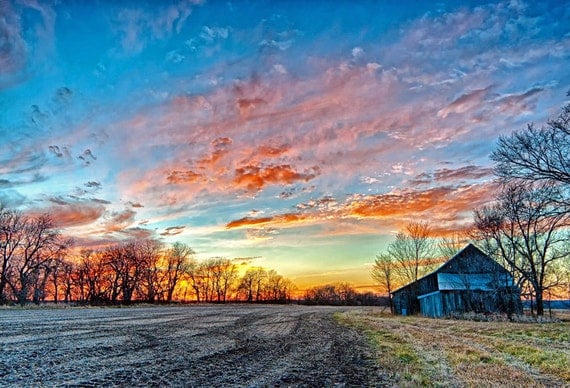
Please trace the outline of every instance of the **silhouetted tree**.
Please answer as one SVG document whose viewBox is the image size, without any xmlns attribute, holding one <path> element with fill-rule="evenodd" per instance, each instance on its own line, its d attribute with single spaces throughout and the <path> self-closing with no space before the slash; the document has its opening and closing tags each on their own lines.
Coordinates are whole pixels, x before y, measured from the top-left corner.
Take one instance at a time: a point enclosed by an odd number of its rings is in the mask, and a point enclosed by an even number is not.
<svg viewBox="0 0 570 388">
<path fill-rule="evenodd" d="M 4 303 L 8 301 L 7 288 L 15 274 L 14 269 L 15 262 L 17 259 L 18 251 L 24 238 L 24 230 L 27 220 L 20 212 L 9 209 L 0 204 L 0 294 L 0 303 Z"/>
<path fill-rule="evenodd" d="M 249 268 L 242 277 L 239 284 L 238 289 L 239 292 L 244 295 L 246 302 L 257 302 L 261 301 L 263 288 L 264 288 L 267 277 L 267 271 L 260 267 L 255 268 Z"/>
<path fill-rule="evenodd" d="M 22 235 L 14 255 L 14 275 L 8 282 L 14 293 L 17 299 L 18 303 L 23 304 L 28 300 L 31 291 L 33 300 L 37 302 L 41 299 L 47 277 L 46 271 L 49 271 L 49 262 L 55 258 L 60 256 L 67 247 L 67 243 L 61 239 L 59 231 L 56 229 L 53 221 L 49 215 L 45 214 L 34 217 L 23 216 L 21 223 L 21 231 Z"/>
<path fill-rule="evenodd" d="M 518 131 L 509 136 L 500 136 L 496 150 L 491 155 L 491 159 L 496 163 L 495 172 L 506 183 L 514 181 L 558 183 L 570 187 L 570 103 L 564 107 L 558 118 L 549 121 L 545 127 L 537 129 L 530 123 L 525 130 Z"/>
<path fill-rule="evenodd" d="M 561 195 L 559 187 L 546 183 L 537 187 L 533 185 L 511 184 L 505 186 L 496 203 L 474 211 L 475 224 L 481 240 L 485 241 L 487 250 L 506 262 L 520 277 L 531 285 L 538 315 L 544 315 L 543 293 L 549 287 L 547 283 L 550 267 L 557 261 L 567 257 L 570 253 L 564 248 L 568 238 L 567 228 L 570 224 L 570 215 L 558 206 Z"/>
<path fill-rule="evenodd" d="M 161 262 L 163 245 L 160 241 L 153 239 L 134 240 L 133 252 L 134 256 L 135 264 L 139 269 L 140 279 L 137 284 L 140 294 L 143 295 L 147 302 L 151 303 L 157 299 L 162 299 L 164 292 L 164 280 L 166 270 L 161 267 Z"/>
<path fill-rule="evenodd" d="M 390 310 L 393 314 L 394 309 L 393 308 L 392 297 L 391 293 L 393 290 L 393 285 L 395 273 L 394 269 L 395 263 L 394 258 L 390 255 L 386 253 L 383 253 L 376 256 L 375 262 L 372 268 L 371 273 L 372 278 L 380 285 L 387 294 L 390 308 Z"/>
<path fill-rule="evenodd" d="M 173 297 L 174 292 L 182 276 L 186 273 L 190 271 L 194 253 L 195 253 L 192 248 L 185 244 L 178 242 L 166 251 L 165 258 L 166 273 L 165 276 L 165 283 L 167 291 L 167 302 L 171 302 Z"/>
</svg>

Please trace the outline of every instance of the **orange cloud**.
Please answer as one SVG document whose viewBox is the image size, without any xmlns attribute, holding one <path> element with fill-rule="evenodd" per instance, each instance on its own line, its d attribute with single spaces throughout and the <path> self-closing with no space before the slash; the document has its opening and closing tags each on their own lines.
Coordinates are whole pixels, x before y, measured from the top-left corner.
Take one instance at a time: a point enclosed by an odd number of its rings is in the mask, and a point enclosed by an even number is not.
<svg viewBox="0 0 570 388">
<path fill-rule="evenodd" d="M 257 218 L 249 217 L 245 217 L 240 219 L 229 222 L 225 227 L 229 229 L 233 228 L 237 228 L 245 226 L 249 226 L 269 223 L 270 222 L 274 220 L 274 218 L 272 217 L 261 217 Z"/>
<path fill-rule="evenodd" d="M 188 170 L 184 171 L 174 170 L 168 174 L 167 179 L 168 183 L 174 184 L 193 183 L 197 182 L 203 179 L 203 175 L 193 172 L 195 171 Z"/>
<path fill-rule="evenodd" d="M 298 205 L 299 212 L 289 213 L 267 217 L 247 217 L 232 221 L 225 225 L 227 229 L 270 225 L 284 227 L 302 222 L 330 222 L 337 223 L 344 219 L 377 219 L 388 220 L 393 227 L 402 227 L 411 219 L 421 214 L 423 219 L 437 223 L 438 227 L 435 232 L 442 235 L 465 230 L 465 215 L 470 214 L 474 209 L 491 199 L 495 188 L 493 184 L 484 183 L 454 187 L 450 186 L 416 191 L 410 190 L 374 195 L 351 195 L 342 204 L 328 196 L 303 204 Z"/>
<path fill-rule="evenodd" d="M 313 167 L 311 172 L 300 173 L 296 171 L 289 165 L 281 165 L 266 167 L 261 167 L 253 165 L 249 165 L 235 169 L 235 173 L 234 184 L 240 187 L 244 187 L 250 191 L 259 191 L 266 185 L 269 183 L 278 184 L 291 184 L 297 181 L 302 181 L 306 182 L 316 177 L 319 171 L 318 167 Z"/>
<path fill-rule="evenodd" d="M 60 205 L 51 207 L 47 211 L 52 217 L 59 227 L 69 227 L 85 225 L 97 220 L 105 213 L 105 207 L 99 204 L 70 204 L 66 205 Z"/>
<path fill-rule="evenodd" d="M 229 222 L 226 226 L 227 229 L 255 226 L 270 224 L 277 224 L 282 225 L 301 222 L 302 221 L 310 220 L 315 217 L 311 214 L 293 213 L 285 213 L 287 214 L 278 215 L 271 217 L 262 217 L 258 218 L 248 217 L 241 218 L 241 219 Z M 273 232 L 271 233 L 275 232 L 275 229 L 269 229 Z"/>
</svg>

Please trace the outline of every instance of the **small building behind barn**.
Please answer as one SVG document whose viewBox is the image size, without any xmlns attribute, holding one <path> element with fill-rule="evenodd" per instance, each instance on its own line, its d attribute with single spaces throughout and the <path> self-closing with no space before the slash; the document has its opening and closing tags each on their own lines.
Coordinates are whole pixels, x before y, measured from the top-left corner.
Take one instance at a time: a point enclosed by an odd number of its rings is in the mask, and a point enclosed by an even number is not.
<svg viewBox="0 0 570 388">
<path fill-rule="evenodd" d="M 503 312 L 509 314 L 520 313 L 522 309 L 520 298 L 520 290 L 515 286 L 512 274 L 471 243 L 464 248 L 433 272 L 392 292 L 394 312 L 401 315 L 420 314 L 430 317 L 441 317 L 448 316 L 453 313 L 474 312 Z"/>
</svg>

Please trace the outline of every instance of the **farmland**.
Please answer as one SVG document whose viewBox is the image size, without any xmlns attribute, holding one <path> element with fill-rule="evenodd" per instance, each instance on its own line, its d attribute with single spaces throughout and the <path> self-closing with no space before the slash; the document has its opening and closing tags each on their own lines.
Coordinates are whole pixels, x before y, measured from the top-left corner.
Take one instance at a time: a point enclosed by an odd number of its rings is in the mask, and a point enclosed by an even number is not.
<svg viewBox="0 0 570 388">
<path fill-rule="evenodd" d="M 517 386 L 570 386 L 570 326 L 568 322 L 541 323 L 478 322 L 389 316 L 374 308 L 250 305 L 196 305 L 171 307 L 87 308 L 0 308 L 0 380 L 3 386 L 406 386 Z"/>
<path fill-rule="evenodd" d="M 332 317 L 332 313 L 346 311 L 340 308 L 294 306 L 201 305 L 197 306 L 165 307 L 30 309 L 0 309 L 0 380 L 2 386 L 271 386 L 315 386 L 348 385 L 371 386 L 385 385 L 385 376 L 375 363 L 373 351 L 365 338 L 354 329 L 339 325 Z"/>
</svg>

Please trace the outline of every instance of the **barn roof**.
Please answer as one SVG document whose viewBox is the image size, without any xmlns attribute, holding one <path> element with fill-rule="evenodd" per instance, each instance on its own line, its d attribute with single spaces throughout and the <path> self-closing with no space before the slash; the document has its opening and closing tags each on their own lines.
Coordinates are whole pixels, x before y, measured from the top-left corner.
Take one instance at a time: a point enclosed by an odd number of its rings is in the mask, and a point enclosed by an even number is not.
<svg viewBox="0 0 570 388">
<path fill-rule="evenodd" d="M 448 260 L 437 268 L 437 269 L 425 275 L 413 282 L 407 284 L 393 291 L 392 290 L 392 294 L 396 293 L 421 281 L 426 278 L 438 273 L 445 269 L 448 269 L 454 266 L 455 263 L 459 262 L 463 259 L 470 257 L 477 256 L 486 260 L 492 265 L 494 271 L 500 271 L 508 273 L 506 269 L 497 263 L 493 260 L 481 250 L 471 243 L 469 243 L 463 248 Z"/>
</svg>

